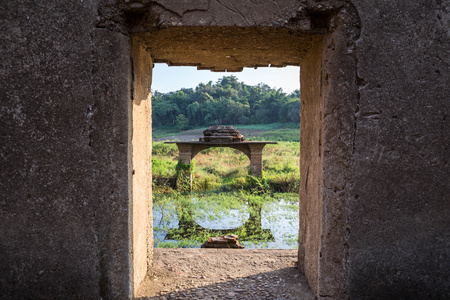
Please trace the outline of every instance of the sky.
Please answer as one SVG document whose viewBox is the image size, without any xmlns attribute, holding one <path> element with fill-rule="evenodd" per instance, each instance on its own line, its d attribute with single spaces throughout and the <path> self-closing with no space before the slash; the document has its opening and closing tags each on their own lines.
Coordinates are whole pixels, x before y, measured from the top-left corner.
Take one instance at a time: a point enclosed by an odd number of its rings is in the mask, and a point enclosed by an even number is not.
<svg viewBox="0 0 450 300">
<path fill-rule="evenodd" d="M 237 77 L 239 82 L 243 82 L 248 85 L 254 86 L 260 83 L 264 83 L 268 85 L 272 88 L 282 88 L 284 92 L 289 93 L 300 88 L 300 67 L 290 66 L 282 68 L 273 68 L 263 67 L 256 69 L 250 68 L 246 68 L 241 72 L 212 72 L 208 70 L 199 70 L 195 67 L 182 67 L 168 66 L 164 63 L 157 63 L 153 69 L 152 84 L 152 91 L 158 91 L 164 93 L 176 91 L 182 88 L 194 88 L 200 83 L 207 83 L 211 81 L 215 83 L 224 76 L 228 76 L 233 75 Z"/>
</svg>

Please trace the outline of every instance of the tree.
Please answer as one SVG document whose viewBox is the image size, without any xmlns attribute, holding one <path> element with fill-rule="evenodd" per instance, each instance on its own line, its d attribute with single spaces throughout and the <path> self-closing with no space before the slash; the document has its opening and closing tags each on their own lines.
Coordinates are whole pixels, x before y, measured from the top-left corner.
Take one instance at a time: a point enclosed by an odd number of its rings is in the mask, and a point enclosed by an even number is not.
<svg viewBox="0 0 450 300">
<path fill-rule="evenodd" d="M 154 126 L 175 126 L 181 129 L 186 129 L 190 126 L 202 126 L 226 124 L 259 124 L 279 122 L 299 122 L 300 91 L 296 90 L 289 94 L 284 93 L 282 89 L 272 89 L 267 84 L 261 83 L 256 86 L 250 86 L 238 81 L 236 76 L 224 76 L 215 83 L 211 81 L 206 84 L 201 83 L 194 89 L 183 89 L 165 94 L 154 91 L 152 105 Z"/>
<path fill-rule="evenodd" d="M 178 106 L 174 103 L 170 101 L 161 101 L 154 104 L 152 102 L 153 121 L 155 126 L 167 126 L 174 125 L 175 120 L 176 116 L 180 113 L 180 110 Z"/>
<path fill-rule="evenodd" d="M 292 123 L 300 122 L 300 107 L 301 103 L 300 100 L 295 100 L 291 98 L 289 102 L 285 103 L 281 108 L 279 112 L 279 114 L 280 122 L 284 123 L 285 122 L 294 122 Z"/>
<path fill-rule="evenodd" d="M 188 128 L 188 126 L 189 120 L 182 114 L 180 114 L 176 116 L 175 123 L 179 130 L 184 130 Z"/>
<path fill-rule="evenodd" d="M 291 94 L 290 93 L 288 97 L 291 98 L 300 99 L 300 91 L 301 90 L 298 89 L 294 90 Z"/>
</svg>

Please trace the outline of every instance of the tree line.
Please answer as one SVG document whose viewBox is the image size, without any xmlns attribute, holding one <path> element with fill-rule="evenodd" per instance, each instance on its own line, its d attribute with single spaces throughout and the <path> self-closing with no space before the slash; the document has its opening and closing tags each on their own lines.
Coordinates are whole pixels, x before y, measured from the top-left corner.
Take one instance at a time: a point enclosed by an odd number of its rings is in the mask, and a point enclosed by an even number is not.
<svg viewBox="0 0 450 300">
<path fill-rule="evenodd" d="M 176 127 L 182 130 L 197 126 L 259 124 L 300 122 L 300 91 L 296 90 L 290 94 L 284 93 L 282 89 L 274 89 L 263 83 L 256 86 L 250 86 L 238 81 L 236 76 L 225 76 L 215 83 L 211 81 L 207 84 L 201 83 L 195 89 L 189 88 L 167 93 L 154 92 L 152 98 L 152 118 L 154 127 Z"/>
</svg>

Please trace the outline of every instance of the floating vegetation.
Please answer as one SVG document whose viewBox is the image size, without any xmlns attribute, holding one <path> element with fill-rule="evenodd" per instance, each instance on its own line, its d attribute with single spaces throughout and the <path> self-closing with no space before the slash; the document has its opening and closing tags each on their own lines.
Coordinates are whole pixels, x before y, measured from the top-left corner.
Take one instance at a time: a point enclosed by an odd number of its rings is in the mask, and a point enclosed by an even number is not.
<svg viewBox="0 0 450 300">
<path fill-rule="evenodd" d="M 218 236 L 228 234 L 235 234 L 239 236 L 239 240 L 248 248 L 297 248 L 298 234 L 298 194 L 281 193 L 269 195 L 265 194 L 257 194 L 240 191 L 231 193 L 211 193 L 206 192 L 193 194 L 193 197 L 179 193 L 165 194 L 155 194 L 153 208 L 155 247 L 174 248 L 197 248 L 211 236 Z"/>
<path fill-rule="evenodd" d="M 263 154 L 263 177 L 249 176 L 249 158 L 241 152 L 230 148 L 211 148 L 201 151 L 195 158 L 195 170 L 192 175 L 193 191 L 192 196 L 177 183 L 177 170 L 188 167 L 193 169 L 193 165 L 180 165 L 178 158 L 178 150 L 175 144 L 165 144 L 156 141 L 153 145 L 152 167 L 153 175 L 153 205 L 155 247 L 167 247 L 185 248 L 200 247 L 209 237 L 230 234 L 238 234 L 240 243 L 248 248 L 298 248 L 299 221 L 298 216 L 299 164 L 300 146 L 298 142 L 280 142 L 276 145 L 266 145 Z"/>
</svg>

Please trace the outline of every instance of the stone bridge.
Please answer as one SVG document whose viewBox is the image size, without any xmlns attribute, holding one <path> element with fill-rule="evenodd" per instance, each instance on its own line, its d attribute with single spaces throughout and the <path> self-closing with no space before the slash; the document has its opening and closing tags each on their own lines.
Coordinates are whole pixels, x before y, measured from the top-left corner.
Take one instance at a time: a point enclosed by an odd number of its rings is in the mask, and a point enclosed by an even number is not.
<svg viewBox="0 0 450 300">
<path fill-rule="evenodd" d="M 195 141 L 190 142 L 164 142 L 169 144 L 171 143 L 175 143 L 179 150 L 179 159 L 185 164 L 189 164 L 196 154 L 197 154 L 203 150 L 213 147 L 227 147 L 235 149 L 244 153 L 250 160 L 250 167 L 251 175 L 256 176 L 262 176 L 262 151 L 266 144 L 278 144 L 275 142 L 247 141 L 235 143 L 214 143 Z"/>
</svg>

